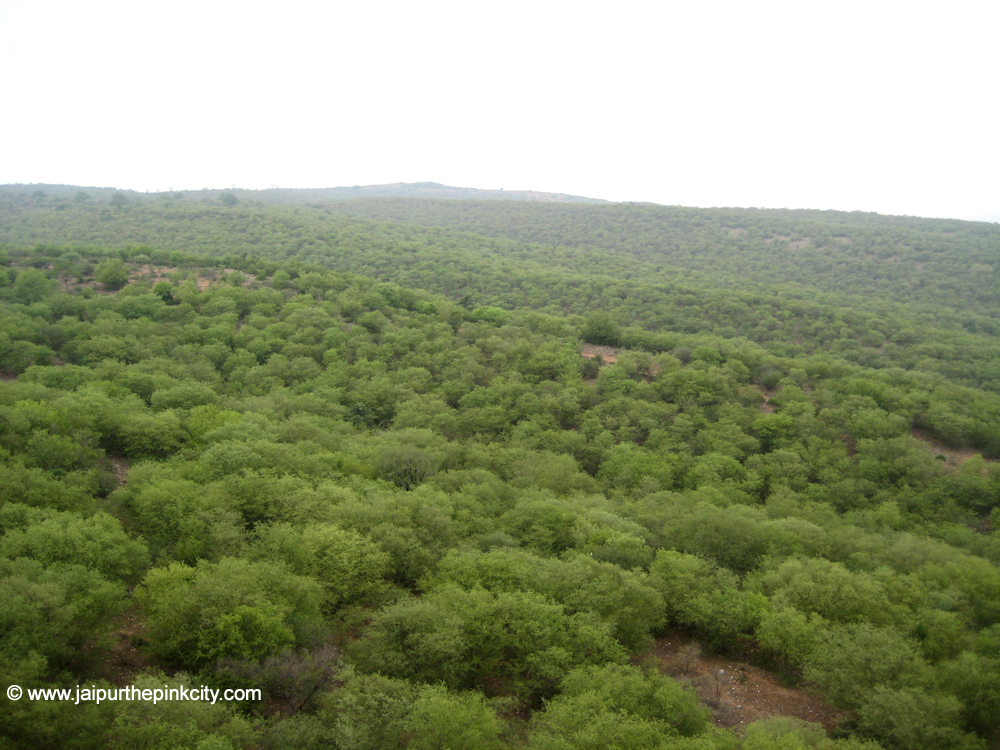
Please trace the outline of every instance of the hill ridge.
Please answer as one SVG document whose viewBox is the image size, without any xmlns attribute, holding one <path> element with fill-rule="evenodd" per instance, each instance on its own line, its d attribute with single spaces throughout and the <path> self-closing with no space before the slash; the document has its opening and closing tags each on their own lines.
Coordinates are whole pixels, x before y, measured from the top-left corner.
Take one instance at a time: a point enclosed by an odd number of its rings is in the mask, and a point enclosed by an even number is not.
<svg viewBox="0 0 1000 750">
<path fill-rule="evenodd" d="M 19 183 L 0 185 L 0 190 L 15 193 L 32 193 L 41 191 L 54 196 L 90 191 L 99 194 L 118 192 L 131 196 L 145 195 L 158 196 L 180 193 L 190 196 L 212 197 L 224 193 L 233 193 L 240 199 L 282 203 L 301 203 L 358 198 L 375 198 L 396 197 L 453 200 L 502 200 L 592 204 L 610 204 L 607 200 L 554 192 L 531 190 L 512 190 L 451 186 L 435 182 L 394 183 L 327 187 L 321 188 L 282 188 L 276 187 L 261 189 L 233 188 L 211 188 L 156 191 L 142 191 L 105 187 L 39 183 L 35 184 Z"/>
</svg>

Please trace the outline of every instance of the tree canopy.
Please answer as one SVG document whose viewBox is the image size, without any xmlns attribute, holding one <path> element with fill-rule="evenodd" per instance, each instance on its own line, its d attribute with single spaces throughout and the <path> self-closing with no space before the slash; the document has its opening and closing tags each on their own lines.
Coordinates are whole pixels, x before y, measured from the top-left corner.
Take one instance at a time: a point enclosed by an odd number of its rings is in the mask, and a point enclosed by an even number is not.
<svg viewBox="0 0 1000 750">
<path fill-rule="evenodd" d="M 141 195 L 89 190 L 85 199 L 45 186 L 46 196 L 0 189 L 0 671 L 25 688 L 193 683 L 264 690 L 258 704 L 206 706 L 8 702 L 1 747 L 571 748 L 985 748 L 1000 728 L 1000 379 L 996 337 L 997 230 L 989 225 L 851 214 L 600 205 L 388 200 L 270 203 L 255 195 Z M 753 663 L 823 697 L 848 717 L 835 734 L 778 717 L 732 732 L 693 691 L 641 657 L 678 632 L 715 654 Z"/>
</svg>

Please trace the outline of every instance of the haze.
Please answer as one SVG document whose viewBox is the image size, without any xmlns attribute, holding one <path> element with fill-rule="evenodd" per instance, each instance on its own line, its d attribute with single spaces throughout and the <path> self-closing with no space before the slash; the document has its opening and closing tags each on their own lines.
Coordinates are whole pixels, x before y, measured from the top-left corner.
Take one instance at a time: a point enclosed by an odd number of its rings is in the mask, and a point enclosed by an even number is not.
<svg viewBox="0 0 1000 750">
<path fill-rule="evenodd" d="M 563 192 L 612 200 L 691 205 L 819 208 L 1000 221 L 1000 152 L 995 133 L 998 5 L 983 3 L 568 3 L 232 3 L 36 2 L 0 0 L 0 69 L 5 70 L 0 145 L 0 183 L 61 183 L 152 190 L 216 187 L 312 187 L 434 180 L 449 185 Z"/>
</svg>

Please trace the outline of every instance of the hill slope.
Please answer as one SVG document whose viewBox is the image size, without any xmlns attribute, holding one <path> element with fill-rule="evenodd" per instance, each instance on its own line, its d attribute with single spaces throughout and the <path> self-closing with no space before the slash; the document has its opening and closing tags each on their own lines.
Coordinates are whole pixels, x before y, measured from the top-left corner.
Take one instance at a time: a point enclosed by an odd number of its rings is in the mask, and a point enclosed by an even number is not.
<svg viewBox="0 0 1000 750">
<path fill-rule="evenodd" d="M 668 747 L 672 750 L 986 750 L 1000 733 L 1000 395 L 1000 362 L 987 283 L 949 296 L 949 285 L 972 283 L 963 262 L 992 262 L 993 234 L 979 226 L 923 227 L 905 219 L 729 214 L 654 207 L 386 200 L 297 205 L 103 194 L 77 198 L 71 187 L 64 195 L 0 194 L 0 673 L 26 688 L 202 685 L 260 690 L 260 699 L 237 703 L 6 700 L 0 747 L 430 748 Z M 776 673 L 822 695 L 800 710 L 775 699 Z M 928 256 L 899 268 L 897 240 Z M 823 720 L 841 739 L 780 716 Z"/>
</svg>

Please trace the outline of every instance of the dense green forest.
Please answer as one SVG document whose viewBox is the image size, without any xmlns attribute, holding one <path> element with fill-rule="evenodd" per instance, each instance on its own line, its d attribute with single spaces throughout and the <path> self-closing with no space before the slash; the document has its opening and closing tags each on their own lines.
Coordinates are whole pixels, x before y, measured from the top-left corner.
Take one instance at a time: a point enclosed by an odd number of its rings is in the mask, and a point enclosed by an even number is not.
<svg viewBox="0 0 1000 750">
<path fill-rule="evenodd" d="M 261 689 L 265 699 L 252 704 L 2 702 L 0 748 L 659 748 L 663 750 L 983 750 L 1000 746 L 1000 347 L 998 343 L 1000 228 L 988 224 L 842 213 L 389 198 L 288 200 L 241 192 L 147 194 L 34 186 L 0 190 L 0 665 L 5 687 L 206 685 Z M 833 718 L 811 725 L 784 711 L 743 721 L 730 691 L 764 673 L 797 694 L 819 696 Z M 690 663 L 741 665 L 736 673 L 694 669 Z"/>
</svg>

